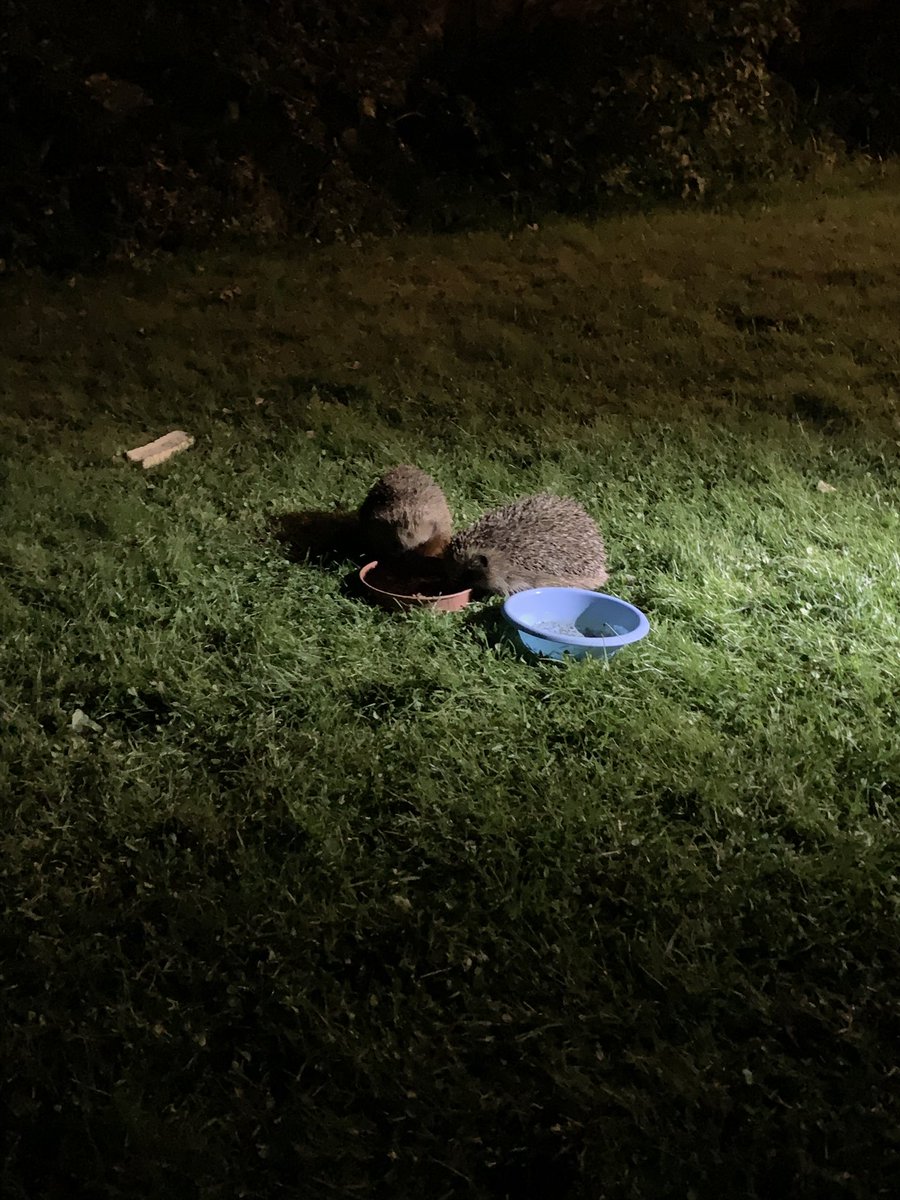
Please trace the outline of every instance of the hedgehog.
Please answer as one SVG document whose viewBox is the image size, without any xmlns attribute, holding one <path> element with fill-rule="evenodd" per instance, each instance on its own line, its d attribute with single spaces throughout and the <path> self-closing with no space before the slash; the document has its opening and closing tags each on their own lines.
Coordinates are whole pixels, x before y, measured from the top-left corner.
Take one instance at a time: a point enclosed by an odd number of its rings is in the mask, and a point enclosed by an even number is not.
<svg viewBox="0 0 900 1200">
<path fill-rule="evenodd" d="M 444 493 L 432 477 L 415 466 L 401 465 L 388 470 L 374 485 L 358 510 L 361 532 L 367 548 L 375 557 L 387 558 L 411 552 L 430 557 L 439 557 L 446 549 L 452 533 L 452 518 Z"/>
<path fill-rule="evenodd" d="M 576 501 L 549 494 L 539 494 L 524 498 L 488 512 L 472 525 L 452 537 L 445 555 L 454 578 L 477 591 L 505 595 L 540 586 L 576 586 L 594 589 L 605 583 L 608 578 L 604 543 L 592 518 Z"/>
</svg>

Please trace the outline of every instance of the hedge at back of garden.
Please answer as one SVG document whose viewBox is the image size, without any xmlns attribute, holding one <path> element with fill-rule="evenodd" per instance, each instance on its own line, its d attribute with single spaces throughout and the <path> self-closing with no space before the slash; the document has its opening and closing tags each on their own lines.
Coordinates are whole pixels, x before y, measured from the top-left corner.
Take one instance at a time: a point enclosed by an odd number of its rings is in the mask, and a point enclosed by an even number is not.
<svg viewBox="0 0 900 1200">
<path fill-rule="evenodd" d="M 0 184 L 0 257 L 63 267 L 101 257 L 202 243 L 221 233 L 349 238 L 421 221 L 449 229 L 494 208 L 522 217 L 546 211 L 596 211 L 617 198 L 707 198 L 795 166 L 810 129 L 884 155 L 900 149 L 900 87 L 895 67 L 900 46 L 900 5 L 888 0 L 749 0 L 739 5 L 713 0 L 233 0 L 228 6 L 164 0 L 8 0 L 6 30 L 0 37 L 0 136 L 5 152 Z"/>
</svg>

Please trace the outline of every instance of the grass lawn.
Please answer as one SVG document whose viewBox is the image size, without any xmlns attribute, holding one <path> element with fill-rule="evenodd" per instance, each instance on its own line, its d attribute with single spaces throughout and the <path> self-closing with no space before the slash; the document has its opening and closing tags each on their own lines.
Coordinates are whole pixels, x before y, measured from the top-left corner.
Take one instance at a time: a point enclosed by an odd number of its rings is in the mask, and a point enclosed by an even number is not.
<svg viewBox="0 0 900 1200">
<path fill-rule="evenodd" d="M 0 295 L 2 422 L 0 789 L 3 796 L 2 1187 L 4 1198 L 302 1198 L 635 1200 L 895 1196 L 900 1169 L 900 454 L 900 185 L 793 191 L 769 206 L 727 215 L 671 214 L 448 238 L 416 238 L 277 256 L 233 250 L 76 280 L 12 279 Z M 652 636 L 608 665 L 533 666 L 502 635 L 495 602 L 454 614 L 386 615 L 346 595 L 338 566 L 293 561 L 269 534 L 270 519 L 293 510 L 357 504 L 383 467 L 417 462 L 442 482 L 460 524 L 491 505 L 542 487 L 579 498 L 598 519 L 609 544 L 613 591 L 643 607 Z M 152 472 L 127 465 L 120 452 L 174 427 L 195 433 L 195 447 Z M 77 708 L 97 727 L 72 730 Z"/>
</svg>

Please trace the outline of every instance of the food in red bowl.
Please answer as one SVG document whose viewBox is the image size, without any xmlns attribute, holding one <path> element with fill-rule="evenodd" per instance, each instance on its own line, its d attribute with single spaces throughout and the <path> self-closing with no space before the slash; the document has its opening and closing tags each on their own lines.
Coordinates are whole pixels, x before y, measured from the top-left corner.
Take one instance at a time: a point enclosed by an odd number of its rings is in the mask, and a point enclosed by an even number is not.
<svg viewBox="0 0 900 1200">
<path fill-rule="evenodd" d="M 438 611 L 457 611 L 465 607 L 471 599 L 471 589 L 456 591 L 447 574 L 446 565 L 440 560 L 411 556 L 407 558 L 381 562 L 377 560 L 369 563 L 360 570 L 359 577 L 363 589 L 372 601 L 389 610 L 428 607 Z"/>
</svg>

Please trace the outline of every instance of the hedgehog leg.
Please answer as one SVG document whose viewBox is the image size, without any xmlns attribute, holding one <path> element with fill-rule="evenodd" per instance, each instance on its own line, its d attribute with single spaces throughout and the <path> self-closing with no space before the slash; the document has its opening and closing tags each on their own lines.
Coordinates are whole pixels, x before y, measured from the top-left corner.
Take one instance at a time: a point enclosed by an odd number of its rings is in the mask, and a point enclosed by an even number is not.
<svg viewBox="0 0 900 1200">
<path fill-rule="evenodd" d="M 432 533 L 428 540 L 421 544 L 418 548 L 418 552 L 424 556 L 429 557 L 441 557 L 449 544 L 449 539 L 443 531 L 439 528 L 437 524 L 432 525 Z"/>
</svg>

